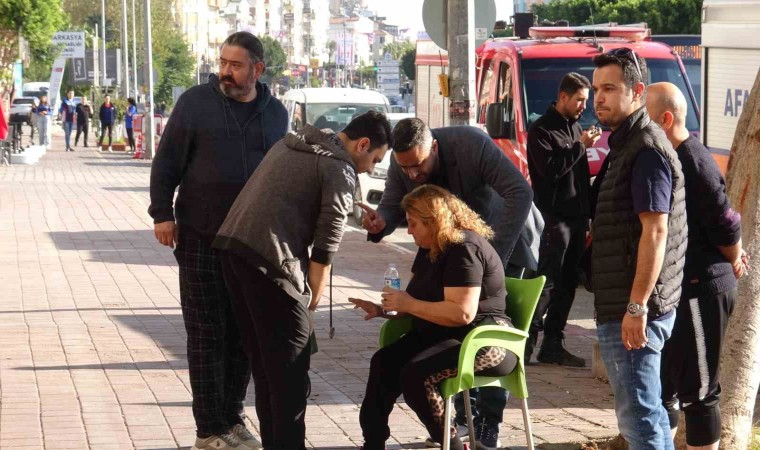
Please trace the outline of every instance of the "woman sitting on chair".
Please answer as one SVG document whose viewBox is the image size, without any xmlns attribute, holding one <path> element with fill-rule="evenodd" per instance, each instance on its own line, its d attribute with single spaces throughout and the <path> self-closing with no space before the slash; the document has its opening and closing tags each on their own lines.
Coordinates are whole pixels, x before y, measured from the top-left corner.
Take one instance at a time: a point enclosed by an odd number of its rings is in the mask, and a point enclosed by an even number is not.
<svg viewBox="0 0 760 450">
<path fill-rule="evenodd" d="M 377 351 L 372 358 L 366 394 L 359 414 L 366 450 L 383 449 L 390 434 L 388 420 L 396 400 L 402 392 L 407 403 L 416 413 L 435 442 L 443 442 L 444 401 L 437 386 L 444 380 L 456 376 L 461 345 L 468 332 L 480 325 L 511 325 L 505 311 L 506 290 L 504 284 L 505 275 L 500 258 L 488 240 L 493 237 L 493 230 L 463 202 L 444 189 L 431 185 L 423 185 L 406 195 L 401 204 L 406 212 L 408 229 L 419 249 L 412 267 L 413 275 L 405 291 L 383 288 L 382 306 L 365 300 L 348 299 L 367 313 L 365 320 L 380 317 L 392 319 L 405 315 L 413 316 L 412 330 L 392 344 Z M 481 348 L 475 359 L 476 375 L 501 376 L 511 373 L 517 365 L 517 355 L 499 347 Z M 453 427 L 449 427 L 450 449 L 464 449 Z M 389 316 L 383 311 L 395 311 L 399 315 Z"/>
</svg>

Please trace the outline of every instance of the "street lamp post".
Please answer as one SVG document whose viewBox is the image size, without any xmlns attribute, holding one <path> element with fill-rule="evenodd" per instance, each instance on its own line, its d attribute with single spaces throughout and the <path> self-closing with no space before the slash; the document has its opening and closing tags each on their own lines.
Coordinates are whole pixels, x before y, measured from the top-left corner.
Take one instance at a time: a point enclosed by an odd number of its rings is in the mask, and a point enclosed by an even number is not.
<svg viewBox="0 0 760 450">
<path fill-rule="evenodd" d="M 135 4 L 135 0 L 131 0 L 132 14 L 132 59 L 133 85 L 133 89 L 135 97 L 138 97 L 137 65 L 136 54 L 136 42 L 137 38 L 136 31 L 136 19 Z"/>
<path fill-rule="evenodd" d="M 101 61 L 102 65 L 101 74 L 101 86 L 105 87 L 106 74 L 107 70 L 106 65 L 106 35 L 105 4 L 105 0 L 101 0 L 101 17 L 102 39 L 102 51 L 101 53 L 102 57 Z"/>
<path fill-rule="evenodd" d="M 129 62 L 128 39 L 127 5 L 126 0 L 122 0 L 122 40 L 124 67 L 124 78 L 122 81 L 124 96 L 128 98 L 130 95 L 129 72 Z"/>
<path fill-rule="evenodd" d="M 146 40 L 145 44 L 146 48 L 147 90 L 145 97 L 146 103 L 146 111 L 147 119 L 143 134 L 145 135 L 145 153 L 147 159 L 152 159 L 154 150 L 154 120 L 153 116 L 154 112 L 154 104 L 153 91 L 154 87 L 153 72 L 152 47 L 151 16 L 151 0 L 145 0 L 145 36 Z"/>
</svg>

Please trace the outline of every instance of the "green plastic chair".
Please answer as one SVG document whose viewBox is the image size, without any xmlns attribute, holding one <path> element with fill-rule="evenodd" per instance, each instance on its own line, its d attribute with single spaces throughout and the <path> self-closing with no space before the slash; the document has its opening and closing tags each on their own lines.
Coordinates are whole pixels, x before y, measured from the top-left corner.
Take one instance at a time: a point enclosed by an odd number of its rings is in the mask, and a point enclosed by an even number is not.
<svg viewBox="0 0 760 450">
<path fill-rule="evenodd" d="M 522 400 L 521 406 L 523 415 L 526 437 L 529 450 L 534 450 L 530 417 L 527 402 L 528 392 L 523 357 L 530 324 L 545 282 L 545 276 L 532 279 L 522 279 L 506 278 L 505 283 L 508 294 L 507 307 L 507 315 L 511 318 L 514 328 L 498 326 L 481 326 L 471 331 L 464 340 L 460 351 L 457 377 L 445 380 L 441 383 L 440 390 L 445 401 L 444 436 L 448 436 L 448 428 L 451 421 L 451 398 L 458 393 L 474 388 L 490 386 L 503 388 L 511 392 L 513 396 Z M 508 349 L 518 356 L 518 365 L 512 373 L 501 377 L 474 376 L 474 359 L 479 349 L 489 346 L 496 346 Z M 411 317 L 403 317 L 386 321 L 381 330 L 380 337 L 380 346 L 385 346 L 395 341 L 411 329 Z M 469 432 L 470 441 L 473 446 L 475 439 L 469 395 L 464 396 Z M 443 450 L 449 450 L 449 439 L 444 439 Z"/>
</svg>

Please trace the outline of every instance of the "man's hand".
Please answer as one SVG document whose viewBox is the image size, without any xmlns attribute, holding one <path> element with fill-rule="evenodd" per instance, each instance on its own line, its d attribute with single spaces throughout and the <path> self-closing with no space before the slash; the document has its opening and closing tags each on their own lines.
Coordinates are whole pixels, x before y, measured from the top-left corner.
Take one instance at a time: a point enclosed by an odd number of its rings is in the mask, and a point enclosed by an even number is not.
<svg viewBox="0 0 760 450">
<path fill-rule="evenodd" d="M 647 320 L 647 316 L 633 317 L 626 313 L 622 322 L 622 331 L 621 329 L 622 343 L 628 351 L 644 348 L 647 344 L 646 328 Z"/>
<path fill-rule="evenodd" d="M 362 227 L 366 230 L 371 234 L 376 234 L 382 232 L 386 227 L 386 223 L 380 214 L 370 207 L 362 203 L 357 203 L 357 206 L 364 210 L 364 214 L 362 218 Z"/>
<path fill-rule="evenodd" d="M 412 301 L 414 300 L 406 291 L 393 289 L 389 287 L 385 287 L 383 290 L 381 295 L 382 299 L 382 308 L 386 311 L 393 311 L 403 313 L 409 312 L 409 308 Z"/>
<path fill-rule="evenodd" d="M 750 267 L 749 262 L 750 258 L 743 248 L 738 259 L 732 263 L 734 274 L 737 279 L 739 279 L 745 275 Z"/>
<path fill-rule="evenodd" d="M 593 147 L 600 137 L 601 135 L 601 130 L 593 128 L 592 129 L 584 131 L 580 139 L 581 142 L 586 148 Z M 594 131 L 599 130 L 599 132 Z"/>
<path fill-rule="evenodd" d="M 165 221 L 167 222 L 156 223 L 154 226 L 154 233 L 156 238 L 161 244 L 169 247 L 174 248 L 175 244 L 177 241 L 177 229 L 176 225 L 174 221 Z"/>
<path fill-rule="evenodd" d="M 365 300 L 354 298 L 349 298 L 348 300 L 355 305 L 353 309 L 363 309 L 367 313 L 363 319 L 368 320 L 378 317 L 383 317 L 384 313 L 382 308 L 378 305 L 372 302 Z"/>
</svg>

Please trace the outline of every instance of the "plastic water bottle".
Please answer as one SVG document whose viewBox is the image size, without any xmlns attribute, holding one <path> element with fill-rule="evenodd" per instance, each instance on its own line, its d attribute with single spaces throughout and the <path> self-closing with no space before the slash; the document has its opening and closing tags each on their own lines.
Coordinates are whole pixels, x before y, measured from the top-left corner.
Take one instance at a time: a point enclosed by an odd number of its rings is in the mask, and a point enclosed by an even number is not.
<svg viewBox="0 0 760 450">
<path fill-rule="evenodd" d="M 401 290 L 401 280 L 395 263 L 390 263 L 385 273 L 384 278 L 385 282 L 385 286 L 397 290 Z M 388 315 L 395 315 L 398 313 L 395 311 L 383 311 Z"/>
</svg>

